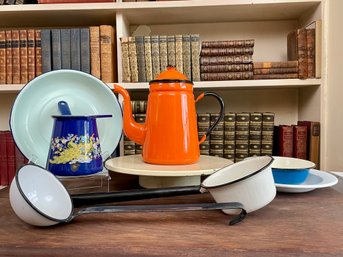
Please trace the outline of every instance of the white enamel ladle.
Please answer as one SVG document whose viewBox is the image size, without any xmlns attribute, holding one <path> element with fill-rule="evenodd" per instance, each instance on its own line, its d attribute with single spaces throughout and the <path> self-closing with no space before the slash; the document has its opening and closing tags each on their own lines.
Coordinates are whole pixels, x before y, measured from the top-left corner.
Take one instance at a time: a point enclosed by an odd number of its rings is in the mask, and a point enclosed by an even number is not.
<svg viewBox="0 0 343 257">
<path fill-rule="evenodd" d="M 84 214 L 101 213 L 144 212 L 188 211 L 207 210 L 215 210 L 219 209 L 224 210 L 230 209 L 241 210 L 240 214 L 232 219 L 229 224 L 232 225 L 237 223 L 244 219 L 246 214 L 242 204 L 237 202 L 213 203 L 179 204 L 157 205 L 142 205 L 120 206 L 95 206 L 82 209 L 76 212 L 73 211 L 73 202 L 68 192 L 61 182 L 50 172 L 36 165 L 28 164 L 18 170 L 15 177 L 12 182 L 10 188 L 10 203 L 17 216 L 26 223 L 37 226 L 49 226 L 61 223 L 65 223 L 69 222 L 76 217 Z"/>
</svg>

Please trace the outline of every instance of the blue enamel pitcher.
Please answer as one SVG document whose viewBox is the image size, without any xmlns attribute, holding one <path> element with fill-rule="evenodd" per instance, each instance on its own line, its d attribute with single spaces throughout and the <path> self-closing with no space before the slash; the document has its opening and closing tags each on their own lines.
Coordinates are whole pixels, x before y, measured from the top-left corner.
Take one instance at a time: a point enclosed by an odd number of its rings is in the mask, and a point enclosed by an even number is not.
<svg viewBox="0 0 343 257">
<path fill-rule="evenodd" d="M 103 161 L 101 153 L 100 141 L 97 128 L 96 119 L 99 118 L 108 118 L 113 116 L 111 115 L 54 115 L 54 124 L 50 147 L 47 162 L 47 169 L 55 175 L 64 176 L 71 176 L 88 175 L 99 172 L 103 170 Z"/>
</svg>

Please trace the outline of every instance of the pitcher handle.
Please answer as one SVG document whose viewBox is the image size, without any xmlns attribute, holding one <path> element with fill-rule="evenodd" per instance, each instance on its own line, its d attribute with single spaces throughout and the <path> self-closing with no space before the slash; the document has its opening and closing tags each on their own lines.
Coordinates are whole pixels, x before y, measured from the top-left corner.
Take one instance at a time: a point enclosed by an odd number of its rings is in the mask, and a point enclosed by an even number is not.
<svg viewBox="0 0 343 257">
<path fill-rule="evenodd" d="M 225 105 L 223 100 L 217 93 L 211 92 L 203 92 L 196 98 L 195 102 L 197 102 L 202 99 L 206 96 L 210 96 L 215 97 L 218 101 L 220 105 L 220 109 L 219 116 L 211 126 L 207 129 L 205 133 L 200 140 L 199 143 L 200 144 L 204 142 L 211 132 L 216 126 L 223 118 L 224 117 Z"/>
</svg>

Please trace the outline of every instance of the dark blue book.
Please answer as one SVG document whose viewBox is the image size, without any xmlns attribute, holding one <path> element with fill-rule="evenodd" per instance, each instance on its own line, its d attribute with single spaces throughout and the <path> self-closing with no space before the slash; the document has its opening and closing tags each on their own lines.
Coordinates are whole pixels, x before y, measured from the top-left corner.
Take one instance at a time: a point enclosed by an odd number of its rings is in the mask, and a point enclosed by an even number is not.
<svg viewBox="0 0 343 257">
<path fill-rule="evenodd" d="M 62 69 L 71 69 L 71 33 L 70 29 L 61 29 L 61 48 L 62 56 L 61 54 Z"/>
<path fill-rule="evenodd" d="M 82 28 L 80 29 L 81 47 L 81 71 L 85 72 L 90 74 L 91 71 L 90 66 L 90 33 L 89 28 Z"/>
<path fill-rule="evenodd" d="M 41 29 L 41 43 L 42 61 L 42 73 L 45 73 L 52 70 L 51 53 L 51 36 L 50 29 Z"/>
<path fill-rule="evenodd" d="M 71 69 L 76 70 L 81 70 L 81 51 L 80 42 L 81 41 L 80 34 L 80 29 L 78 28 L 72 28 L 71 31 Z"/>
<path fill-rule="evenodd" d="M 58 70 L 62 68 L 61 59 L 61 33 L 60 29 L 51 29 L 51 36 L 52 54 L 52 70 Z"/>
</svg>

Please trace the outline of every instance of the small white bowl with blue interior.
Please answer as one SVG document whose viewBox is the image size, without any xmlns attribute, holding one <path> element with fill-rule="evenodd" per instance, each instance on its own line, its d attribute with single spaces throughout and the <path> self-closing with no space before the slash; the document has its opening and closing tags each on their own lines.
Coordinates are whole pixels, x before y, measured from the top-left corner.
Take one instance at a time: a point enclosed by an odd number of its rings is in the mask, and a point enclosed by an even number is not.
<svg viewBox="0 0 343 257">
<path fill-rule="evenodd" d="M 274 161 L 271 165 L 273 176 L 275 183 L 280 184 L 300 184 L 305 182 L 309 174 L 310 169 L 315 167 L 315 163 L 307 160 L 297 158 L 289 157 L 273 156 Z"/>
</svg>

